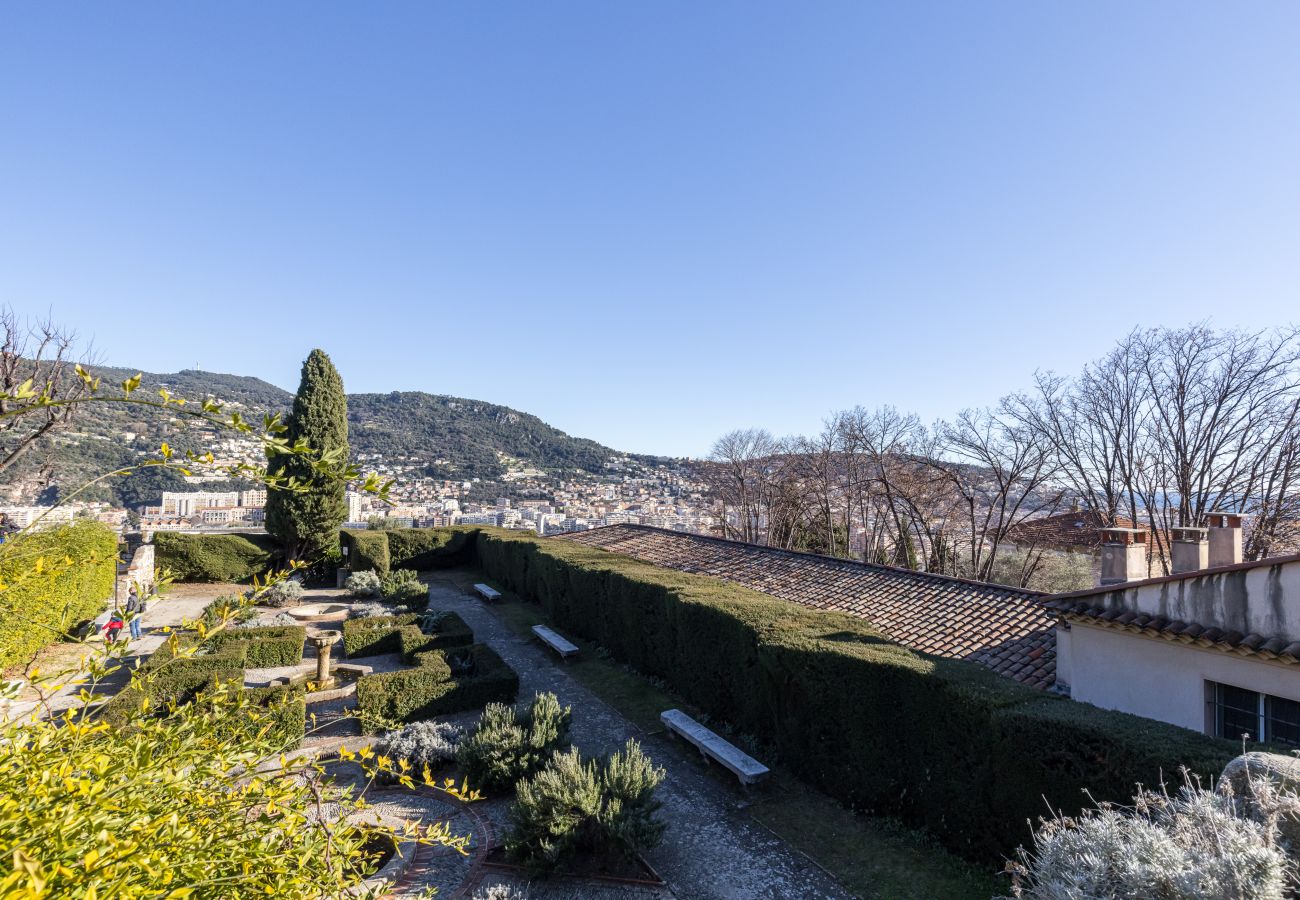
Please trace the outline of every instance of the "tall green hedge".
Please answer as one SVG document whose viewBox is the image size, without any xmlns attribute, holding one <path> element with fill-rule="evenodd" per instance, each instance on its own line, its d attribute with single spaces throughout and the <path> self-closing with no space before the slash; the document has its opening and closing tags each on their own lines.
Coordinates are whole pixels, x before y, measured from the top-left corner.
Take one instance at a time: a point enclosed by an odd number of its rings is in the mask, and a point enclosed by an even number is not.
<svg viewBox="0 0 1300 900">
<path fill-rule="evenodd" d="M 179 582 L 244 583 L 271 570 L 278 547 L 274 538 L 265 534 L 188 534 L 172 532 L 158 532 L 154 537 L 156 565 L 168 569 Z"/>
<path fill-rule="evenodd" d="M 346 530 L 342 532 L 342 541 L 348 549 L 347 566 L 353 571 L 376 571 L 383 575 L 394 569 L 411 569 L 417 571 L 425 571 L 457 565 L 471 561 L 476 527 L 466 526 L 450 528 L 415 528 L 384 530 Z"/>
<path fill-rule="evenodd" d="M 0 666 L 0 670 L 27 660 L 36 651 L 99 615 L 113 595 L 117 553 L 117 538 L 109 528 L 97 523 L 79 523 L 12 538 L 0 547 Z"/>
<path fill-rule="evenodd" d="M 644 673 L 660 677 L 701 709 L 774 747 L 782 762 L 802 777 L 854 807 L 896 816 L 930 830 L 953 850 L 975 859 L 997 861 L 1028 840 L 1031 822 L 1052 808 L 1076 811 L 1089 802 L 1085 790 L 1099 800 L 1129 800 L 1137 782 L 1149 785 L 1176 778 L 1181 765 L 1203 776 L 1215 775 L 1240 750 L 1232 743 L 1131 715 L 1108 711 L 1018 685 L 972 663 L 926 656 L 894 644 L 857 617 L 812 610 L 714 579 L 667 570 L 592 547 L 484 528 L 475 541 L 478 563 L 489 575 L 515 592 L 538 601 L 558 626 L 594 641 Z"/>
</svg>

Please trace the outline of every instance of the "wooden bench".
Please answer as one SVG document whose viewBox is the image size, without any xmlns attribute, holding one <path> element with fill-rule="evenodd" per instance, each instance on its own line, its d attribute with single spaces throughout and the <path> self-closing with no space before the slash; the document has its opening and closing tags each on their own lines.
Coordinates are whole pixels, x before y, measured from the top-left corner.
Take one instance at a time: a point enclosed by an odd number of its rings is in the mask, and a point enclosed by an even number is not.
<svg viewBox="0 0 1300 900">
<path fill-rule="evenodd" d="M 707 760 L 711 757 L 738 777 L 742 785 L 756 784 L 766 779 L 770 772 L 768 768 L 679 710 L 671 709 L 661 713 L 660 719 L 669 730 L 695 746 Z"/>
<path fill-rule="evenodd" d="M 544 625 L 536 625 L 531 628 L 537 637 L 564 658 L 577 655 L 581 649 L 552 629 Z"/>
<path fill-rule="evenodd" d="M 490 602 L 499 600 L 502 594 L 487 584 L 479 583 L 473 586 L 475 591 L 485 600 Z"/>
</svg>

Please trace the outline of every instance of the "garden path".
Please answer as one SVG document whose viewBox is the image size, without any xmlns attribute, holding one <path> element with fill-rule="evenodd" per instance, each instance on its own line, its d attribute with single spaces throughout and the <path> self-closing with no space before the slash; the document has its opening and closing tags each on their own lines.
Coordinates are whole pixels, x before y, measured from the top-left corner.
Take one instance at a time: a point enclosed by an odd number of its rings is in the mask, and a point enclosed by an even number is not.
<svg viewBox="0 0 1300 900">
<path fill-rule="evenodd" d="M 707 768 L 696 753 L 683 748 L 663 732 L 644 732 L 567 673 L 554 653 L 537 642 L 520 638 L 488 606 L 447 583 L 436 583 L 430 587 L 429 609 L 455 611 L 471 626 L 478 641 L 489 644 L 521 675 L 521 701 L 538 691 L 550 691 L 574 710 L 570 737 L 585 755 L 604 755 L 618 749 L 630 738 L 635 738 L 656 763 L 667 770 L 667 777 L 657 792 L 668 827 L 661 845 L 645 856 L 677 897 L 704 900 L 730 900 L 734 898 L 809 898 L 846 898 L 850 896 L 826 872 L 742 812 L 747 800 L 736 779 L 717 767 Z M 501 817 L 507 803 L 489 802 L 485 811 L 494 818 Z"/>
</svg>

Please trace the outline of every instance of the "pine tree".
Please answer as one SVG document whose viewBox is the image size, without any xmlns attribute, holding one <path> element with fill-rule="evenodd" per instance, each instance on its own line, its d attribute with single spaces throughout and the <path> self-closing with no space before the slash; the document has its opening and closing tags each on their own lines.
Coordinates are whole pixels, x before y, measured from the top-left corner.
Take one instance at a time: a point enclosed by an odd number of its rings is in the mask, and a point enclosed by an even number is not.
<svg viewBox="0 0 1300 900">
<path fill-rule="evenodd" d="M 310 484 L 306 492 L 269 491 L 266 505 L 267 531 L 279 539 L 288 558 L 308 560 L 319 558 L 336 545 L 338 530 L 348 515 L 344 484 L 341 480 L 321 478 L 301 457 L 281 453 L 270 458 L 267 468 L 271 474 L 297 477 Z M 302 440 L 320 454 L 341 449 L 343 461 L 348 454 L 347 400 L 341 377 L 324 351 L 315 348 L 304 362 L 300 384 L 287 425 L 289 444 Z"/>
</svg>

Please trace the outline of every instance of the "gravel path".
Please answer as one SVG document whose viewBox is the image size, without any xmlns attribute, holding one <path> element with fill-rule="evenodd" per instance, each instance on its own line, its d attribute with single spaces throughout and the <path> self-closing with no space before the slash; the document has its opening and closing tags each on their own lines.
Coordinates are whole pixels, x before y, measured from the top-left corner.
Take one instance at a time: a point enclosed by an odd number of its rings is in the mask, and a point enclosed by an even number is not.
<svg viewBox="0 0 1300 900">
<path fill-rule="evenodd" d="M 574 710 L 571 739 L 587 755 L 604 755 L 620 748 L 628 738 L 636 738 L 651 757 L 668 772 L 658 792 L 668 826 L 662 845 L 646 856 L 677 897 L 707 900 L 714 898 L 846 898 L 850 896 L 832 878 L 776 836 L 751 820 L 743 811 L 746 801 L 737 781 L 727 773 L 705 767 L 694 752 L 688 753 L 665 734 L 642 731 L 568 674 L 548 649 L 519 637 L 485 605 L 447 584 L 434 584 L 430 591 L 429 609 L 457 611 L 472 628 L 477 641 L 491 645 L 521 676 L 521 701 L 537 691 L 551 691 Z M 482 805 L 481 812 L 499 820 L 509 802 L 494 800 Z"/>
</svg>

